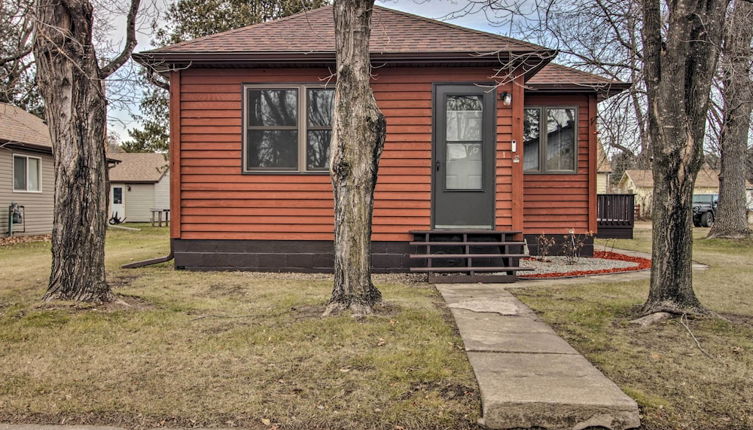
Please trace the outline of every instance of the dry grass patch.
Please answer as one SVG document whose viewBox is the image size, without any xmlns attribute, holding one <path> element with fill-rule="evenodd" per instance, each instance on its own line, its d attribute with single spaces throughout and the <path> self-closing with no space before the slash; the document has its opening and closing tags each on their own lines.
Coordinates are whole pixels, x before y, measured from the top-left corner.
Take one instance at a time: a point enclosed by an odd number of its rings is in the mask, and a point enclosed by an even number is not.
<svg viewBox="0 0 753 430">
<path fill-rule="evenodd" d="M 0 421 L 12 422 L 117 424 L 132 427 L 163 426 L 196 426 L 298 429 L 451 429 L 474 428 L 480 411 L 476 384 L 455 329 L 438 293 L 430 285 L 404 282 L 399 278 L 380 278 L 378 285 L 387 300 L 376 315 L 358 323 L 348 316 L 320 318 L 332 282 L 326 277 L 293 277 L 240 273 L 175 272 L 168 264 L 127 271 L 117 269 L 118 264 L 167 252 L 165 229 L 144 228 L 143 232 L 110 232 L 108 240 L 109 278 L 127 305 L 116 307 L 89 307 L 62 303 L 40 305 L 49 263 L 48 249 L 42 244 L 23 244 L 0 249 L 3 278 L 12 280 L 12 285 L 0 289 L 0 417 Z"/>
<path fill-rule="evenodd" d="M 706 357 L 698 348 L 684 326 L 677 319 L 661 322 L 645 329 L 629 324 L 648 295 L 648 281 L 587 283 L 562 286 L 515 289 L 515 295 L 535 310 L 562 336 L 640 404 L 643 416 L 642 421 L 644 429 L 753 429 L 753 296 L 750 289 L 753 284 L 753 241 L 705 240 L 706 229 L 697 229 L 693 255 L 696 260 L 710 266 L 708 270 L 694 273 L 694 285 L 700 300 L 722 317 L 689 320 L 687 324 L 702 346 L 713 358 Z M 640 229 L 634 241 L 616 241 L 617 248 L 648 251 L 650 247 L 650 230 Z"/>
</svg>

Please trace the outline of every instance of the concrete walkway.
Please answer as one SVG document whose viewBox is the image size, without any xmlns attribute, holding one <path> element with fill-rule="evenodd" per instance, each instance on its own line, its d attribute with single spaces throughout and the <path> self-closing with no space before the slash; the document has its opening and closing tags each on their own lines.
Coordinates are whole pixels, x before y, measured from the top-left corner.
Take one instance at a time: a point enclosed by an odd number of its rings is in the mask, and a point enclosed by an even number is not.
<svg viewBox="0 0 753 430">
<path fill-rule="evenodd" d="M 480 387 L 483 413 L 482 424 L 489 428 L 498 429 L 534 428 L 580 430 L 593 427 L 620 430 L 639 427 L 640 423 L 637 404 L 549 327 L 538 319 L 533 311 L 518 300 L 500 284 L 438 284 L 438 288 L 453 314 Z"/>
</svg>

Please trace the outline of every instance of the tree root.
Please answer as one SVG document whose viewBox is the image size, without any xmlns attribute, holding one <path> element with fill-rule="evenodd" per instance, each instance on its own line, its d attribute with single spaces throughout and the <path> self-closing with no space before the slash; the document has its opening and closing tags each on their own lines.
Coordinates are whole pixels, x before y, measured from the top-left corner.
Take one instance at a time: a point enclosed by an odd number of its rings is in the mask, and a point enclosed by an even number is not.
<svg viewBox="0 0 753 430">
<path fill-rule="evenodd" d="M 706 238 L 707 239 L 724 239 L 741 240 L 750 238 L 753 233 L 753 230 L 748 229 L 744 232 L 718 232 L 710 231 Z"/>
<path fill-rule="evenodd" d="M 344 303 L 340 302 L 330 302 L 325 309 L 321 317 L 335 316 L 344 312 L 350 311 L 353 317 L 353 318 L 360 319 L 373 314 L 374 312 L 373 306 L 368 304 L 353 302 Z"/>
<path fill-rule="evenodd" d="M 658 303 L 654 303 L 650 305 L 646 304 L 641 311 L 639 317 L 629 323 L 643 327 L 647 327 L 659 322 L 665 320 L 675 317 L 694 317 L 713 316 L 715 314 L 704 308 L 699 305 L 695 306 L 685 306 L 669 301 L 665 301 Z"/>
<path fill-rule="evenodd" d="M 660 321 L 671 318 L 673 314 L 666 312 L 656 312 L 630 321 L 630 324 L 638 325 L 642 327 L 647 327 L 652 325 Z"/>
<path fill-rule="evenodd" d="M 710 314 L 710 312 L 699 304 L 691 305 L 686 305 L 671 301 L 666 300 L 656 303 L 646 303 L 641 310 L 640 315 L 642 316 L 646 316 L 657 313 L 668 313 L 674 316 L 686 315 L 693 316 L 706 316 Z"/>
<path fill-rule="evenodd" d="M 50 292 L 48 291 L 42 298 L 42 302 L 63 301 L 71 301 L 95 304 L 105 304 L 120 301 L 113 293 L 109 291 L 103 294 L 95 295 L 88 293 L 78 293 L 71 295 L 58 291 Z"/>
</svg>

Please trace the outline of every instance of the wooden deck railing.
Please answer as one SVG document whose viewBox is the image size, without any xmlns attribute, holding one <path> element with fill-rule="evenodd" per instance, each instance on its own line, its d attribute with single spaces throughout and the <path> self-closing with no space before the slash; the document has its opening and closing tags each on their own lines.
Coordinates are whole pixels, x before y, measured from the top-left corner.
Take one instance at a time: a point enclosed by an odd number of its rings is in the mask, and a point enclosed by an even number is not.
<svg viewBox="0 0 753 430">
<path fill-rule="evenodd" d="M 634 195 L 630 194 L 599 194 L 597 197 L 597 225 L 598 227 L 597 238 L 609 238 L 632 239 L 635 218 L 634 211 Z"/>
</svg>

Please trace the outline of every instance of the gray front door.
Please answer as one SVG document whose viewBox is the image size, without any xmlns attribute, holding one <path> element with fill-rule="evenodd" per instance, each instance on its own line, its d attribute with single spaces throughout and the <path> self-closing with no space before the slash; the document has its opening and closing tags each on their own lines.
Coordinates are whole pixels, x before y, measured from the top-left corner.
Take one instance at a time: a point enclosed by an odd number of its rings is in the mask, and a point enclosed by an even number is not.
<svg viewBox="0 0 753 430">
<path fill-rule="evenodd" d="M 433 223 L 435 228 L 494 229 L 495 174 L 495 91 L 470 84 L 454 85 L 436 85 L 434 94 L 433 175 Z"/>
</svg>

